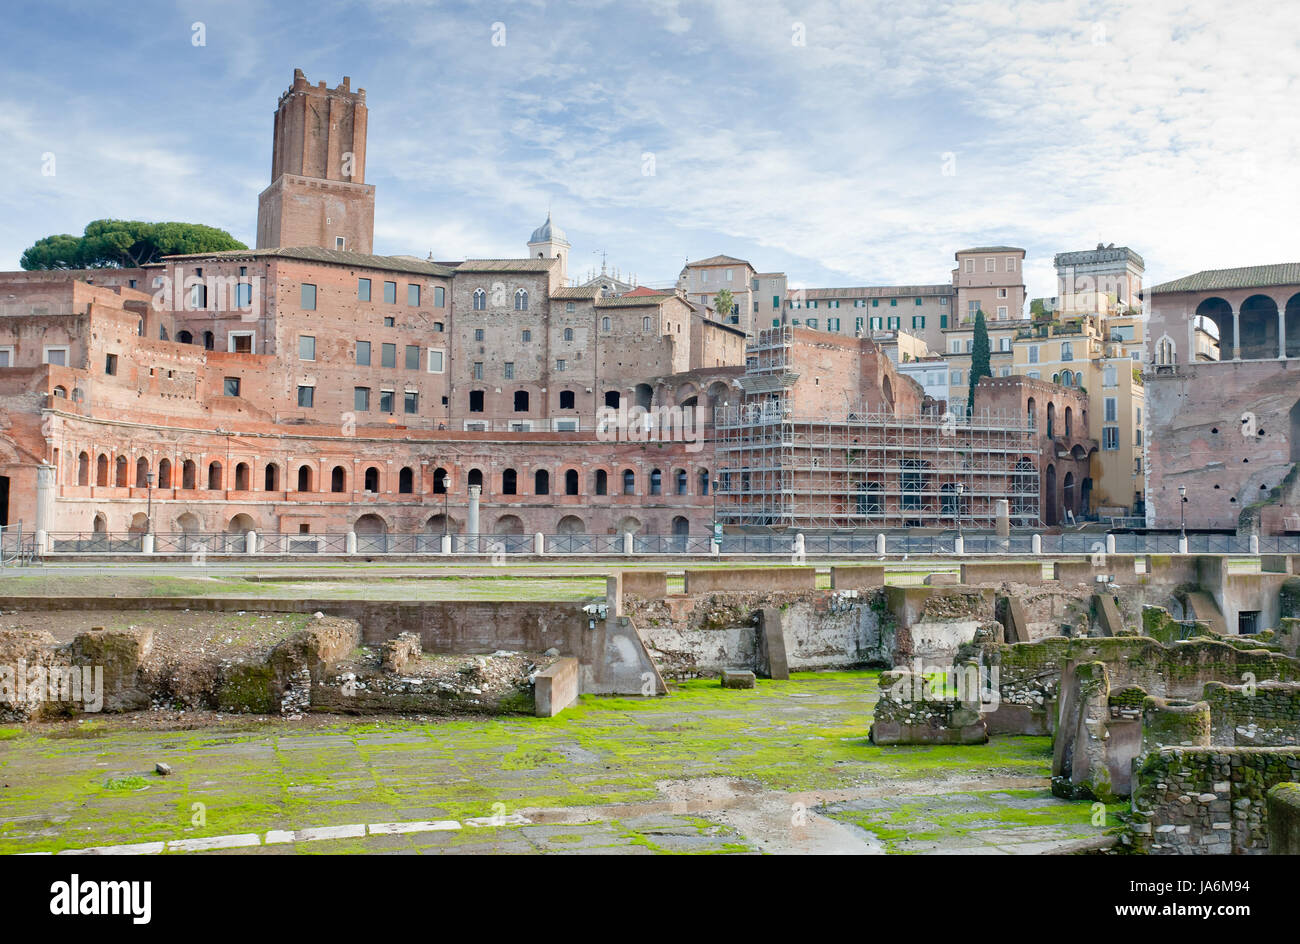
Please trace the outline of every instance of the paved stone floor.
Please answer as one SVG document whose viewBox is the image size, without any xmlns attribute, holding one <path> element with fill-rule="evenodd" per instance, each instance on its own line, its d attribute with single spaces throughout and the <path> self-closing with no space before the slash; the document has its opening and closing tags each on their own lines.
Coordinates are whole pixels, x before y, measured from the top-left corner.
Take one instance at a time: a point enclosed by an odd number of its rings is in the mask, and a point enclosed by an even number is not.
<svg viewBox="0 0 1300 944">
<path fill-rule="evenodd" d="M 875 747 L 866 738 L 877 688 L 875 672 L 799 674 L 789 682 L 760 681 L 754 690 L 722 690 L 715 680 L 689 681 L 658 699 L 587 697 L 555 719 L 520 717 L 457 720 L 305 718 L 300 721 L 226 716 L 185 729 L 183 719 L 138 715 L 105 716 L 51 725 L 0 727 L 0 852 L 55 852 L 152 842 L 147 851 L 192 851 L 195 839 L 243 843 L 202 854 L 425 853 L 717 853 L 1044 852 L 1104 834 L 1087 805 L 1047 797 L 1050 745 L 1046 738 L 997 738 L 981 746 Z M 174 768 L 167 778 L 152 772 L 159 760 Z"/>
</svg>

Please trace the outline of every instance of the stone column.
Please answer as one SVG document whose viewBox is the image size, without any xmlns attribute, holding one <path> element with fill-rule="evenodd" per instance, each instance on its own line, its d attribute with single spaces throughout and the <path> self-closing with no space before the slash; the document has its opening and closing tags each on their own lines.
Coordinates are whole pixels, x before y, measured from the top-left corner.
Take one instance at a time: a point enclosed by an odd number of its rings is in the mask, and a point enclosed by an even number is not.
<svg viewBox="0 0 1300 944">
<path fill-rule="evenodd" d="M 43 462 L 37 468 L 36 509 L 35 531 L 49 533 L 53 525 L 56 482 L 56 470 L 54 466 Z"/>
<path fill-rule="evenodd" d="M 1278 359 L 1286 359 L 1286 337 L 1285 314 L 1285 301 L 1279 304 L 1278 315 L 1278 324 L 1279 348 Z"/>
<path fill-rule="evenodd" d="M 1233 306 L 1233 361 L 1240 360 L 1240 314 L 1237 306 Z"/>
<path fill-rule="evenodd" d="M 467 534 L 475 537 L 479 534 L 481 485 L 472 485 L 468 487 L 469 497 Z"/>
</svg>

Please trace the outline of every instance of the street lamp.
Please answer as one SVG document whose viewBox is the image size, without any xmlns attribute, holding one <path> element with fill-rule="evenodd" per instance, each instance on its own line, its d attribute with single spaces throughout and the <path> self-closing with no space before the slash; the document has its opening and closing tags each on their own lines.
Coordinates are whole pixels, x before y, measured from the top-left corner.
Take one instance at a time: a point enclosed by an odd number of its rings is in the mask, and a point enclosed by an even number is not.
<svg viewBox="0 0 1300 944">
<path fill-rule="evenodd" d="M 152 487 L 154 480 L 156 474 L 152 471 L 146 472 L 147 496 L 146 533 L 152 533 L 152 517 L 151 513 L 152 497 Z"/>
<path fill-rule="evenodd" d="M 1186 537 L 1185 526 L 1185 505 L 1187 501 L 1186 494 L 1186 486 L 1181 484 L 1178 488 L 1180 496 L 1180 539 L 1185 541 Z"/>
</svg>

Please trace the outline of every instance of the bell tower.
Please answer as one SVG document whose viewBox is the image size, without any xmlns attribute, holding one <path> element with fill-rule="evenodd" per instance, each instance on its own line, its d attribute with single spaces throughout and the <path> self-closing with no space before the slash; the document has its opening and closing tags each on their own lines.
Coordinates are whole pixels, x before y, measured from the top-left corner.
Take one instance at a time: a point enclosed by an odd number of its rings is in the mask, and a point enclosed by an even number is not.
<svg viewBox="0 0 1300 944">
<path fill-rule="evenodd" d="M 301 69 L 295 69 L 292 86 L 280 98 L 275 112 L 271 185 L 259 195 L 257 248 L 309 246 L 372 253 L 375 187 L 365 183 L 367 112 L 364 89 L 351 90 L 348 76 L 333 90 L 323 81 L 311 87 Z"/>
<path fill-rule="evenodd" d="M 566 283 L 568 255 L 571 247 L 563 231 L 552 223 L 549 211 L 544 224 L 533 231 L 528 243 L 528 257 L 533 258 L 558 258 L 561 263 L 559 276 L 561 285 Z"/>
</svg>

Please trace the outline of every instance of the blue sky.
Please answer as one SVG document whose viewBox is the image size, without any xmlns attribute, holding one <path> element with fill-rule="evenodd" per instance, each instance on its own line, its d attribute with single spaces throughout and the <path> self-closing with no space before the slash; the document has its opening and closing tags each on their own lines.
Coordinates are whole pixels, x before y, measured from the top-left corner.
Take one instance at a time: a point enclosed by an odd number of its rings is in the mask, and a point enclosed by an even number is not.
<svg viewBox="0 0 1300 944">
<path fill-rule="evenodd" d="M 269 182 L 272 113 L 296 66 L 311 80 L 366 88 L 370 110 L 367 179 L 377 186 L 376 251 L 456 258 L 522 254 L 528 235 L 550 209 L 573 243 L 571 275 L 601 259 L 652 284 L 675 279 L 684 260 L 726 252 L 810 286 L 946 282 L 956 248 L 993 243 L 1024 246 L 1030 295 L 1054 294 L 1051 254 L 1113 241 L 1145 256 L 1148 284 L 1205 268 L 1300 260 L 1300 118 L 1300 4 L 1167 2 L 1120 3 L 896 3 L 758 0 L 529 3 L 311 2 L 141 2 L 24 4 L 7 11 L 0 50 L 0 268 L 11 269 L 34 239 L 103 217 L 189 220 L 217 225 L 253 245 L 257 195 Z M 194 23 L 203 23 L 206 45 L 194 46 Z M 55 175 L 41 174 L 53 153 Z"/>
</svg>

